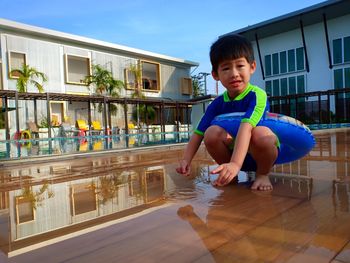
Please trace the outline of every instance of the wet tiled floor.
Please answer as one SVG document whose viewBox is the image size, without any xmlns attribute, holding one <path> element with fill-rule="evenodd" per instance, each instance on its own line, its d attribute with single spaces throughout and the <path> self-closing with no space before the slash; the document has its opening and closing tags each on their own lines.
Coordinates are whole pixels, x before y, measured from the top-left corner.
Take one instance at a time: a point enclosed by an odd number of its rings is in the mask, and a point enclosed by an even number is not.
<svg viewBox="0 0 350 263">
<path fill-rule="evenodd" d="M 202 147 L 193 162 L 191 179 L 176 174 L 175 168 L 183 150 L 179 147 L 136 152 L 117 153 L 36 164 L 32 162 L 24 165 L 3 167 L 0 172 L 0 262 L 8 263 L 53 262 L 251 262 L 350 262 L 350 130 L 315 132 L 317 145 L 308 156 L 294 163 L 275 167 L 271 176 L 274 187 L 273 192 L 265 193 L 250 190 L 249 176 L 243 173 L 239 174 L 239 183 L 220 188 L 210 185 L 215 178 L 207 172 L 216 166 Z"/>
</svg>

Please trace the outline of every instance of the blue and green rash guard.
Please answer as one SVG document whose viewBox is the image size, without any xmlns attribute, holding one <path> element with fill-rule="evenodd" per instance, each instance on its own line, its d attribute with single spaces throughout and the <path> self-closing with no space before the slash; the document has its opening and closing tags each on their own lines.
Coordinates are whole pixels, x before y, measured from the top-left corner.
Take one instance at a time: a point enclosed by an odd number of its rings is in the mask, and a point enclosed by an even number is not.
<svg viewBox="0 0 350 263">
<path fill-rule="evenodd" d="M 241 121 L 242 122 L 250 123 L 253 127 L 257 126 L 264 115 L 266 111 L 269 111 L 269 104 L 267 98 L 266 92 L 260 88 L 249 83 L 246 89 L 234 99 L 230 99 L 227 91 L 215 99 L 208 107 L 206 111 L 194 132 L 199 135 L 203 136 L 207 128 L 211 125 L 211 121 L 217 116 L 223 114 L 237 112 L 246 112 Z"/>
</svg>

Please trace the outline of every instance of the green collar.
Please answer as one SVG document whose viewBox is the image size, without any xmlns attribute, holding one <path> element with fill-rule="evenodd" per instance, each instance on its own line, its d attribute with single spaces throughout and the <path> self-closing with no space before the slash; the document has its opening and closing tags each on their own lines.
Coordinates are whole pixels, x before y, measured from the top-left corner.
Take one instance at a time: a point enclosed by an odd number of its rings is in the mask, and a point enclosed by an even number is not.
<svg viewBox="0 0 350 263">
<path fill-rule="evenodd" d="M 224 102 L 228 102 L 233 101 L 242 100 L 253 88 L 253 84 L 252 86 L 249 82 L 245 90 L 234 98 L 235 99 L 231 99 L 228 94 L 227 89 L 223 94 Z"/>
</svg>

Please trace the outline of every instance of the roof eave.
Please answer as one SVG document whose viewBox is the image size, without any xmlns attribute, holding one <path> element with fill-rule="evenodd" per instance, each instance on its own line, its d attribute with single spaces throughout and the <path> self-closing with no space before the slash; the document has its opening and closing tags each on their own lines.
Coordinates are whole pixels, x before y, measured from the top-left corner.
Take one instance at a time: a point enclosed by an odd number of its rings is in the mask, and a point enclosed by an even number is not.
<svg viewBox="0 0 350 263">
<path fill-rule="evenodd" d="M 337 17 L 348 14 L 350 13 L 350 1 L 338 0 L 330 0 L 302 9 L 261 22 L 254 25 L 248 26 L 228 33 L 223 35 L 235 34 L 239 34 L 243 35 L 251 41 L 255 39 L 256 34 L 259 38 L 263 38 L 299 28 L 300 26 L 300 21 L 302 21 L 304 26 L 314 24 L 323 21 L 323 14 L 326 14 L 327 19 L 331 19 Z"/>
<path fill-rule="evenodd" d="M 103 41 L 81 36 L 75 35 L 53 30 L 29 25 L 0 18 L 0 29 L 2 28 L 8 31 L 17 32 L 21 32 L 25 34 L 28 34 L 41 37 L 49 38 L 49 39 L 62 41 L 62 40 L 84 45 L 97 47 L 113 51 L 117 51 L 122 54 L 140 57 L 160 60 L 175 63 L 181 64 L 185 66 L 194 67 L 199 65 L 199 63 L 191 61 L 173 57 L 151 52 L 143 50 L 125 46 Z"/>
</svg>

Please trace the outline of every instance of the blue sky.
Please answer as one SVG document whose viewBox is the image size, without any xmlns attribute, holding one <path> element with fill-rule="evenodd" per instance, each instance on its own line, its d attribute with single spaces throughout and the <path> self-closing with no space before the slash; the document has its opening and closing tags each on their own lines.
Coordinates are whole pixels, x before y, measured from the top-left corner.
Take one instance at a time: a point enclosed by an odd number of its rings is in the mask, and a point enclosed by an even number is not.
<svg viewBox="0 0 350 263">
<path fill-rule="evenodd" d="M 175 57 L 193 61 L 201 64 L 193 73 L 210 72 L 211 68 L 208 56 L 210 46 L 216 39 L 220 35 L 282 15 L 322 2 L 318 0 L 230 0 L 177 0 L 172 1 L 162 0 L 102 0 L 98 1 L 86 0 L 37 0 L 31 1 L 25 0 L 0 0 L 0 17 L 6 19 L 37 26 L 114 43 Z M 209 75 L 208 80 L 208 91 L 213 94 L 215 84 Z"/>
</svg>

